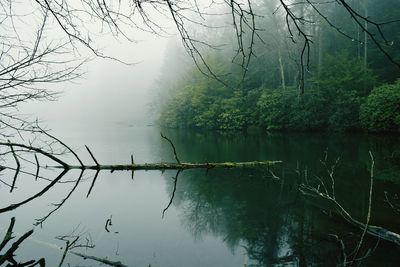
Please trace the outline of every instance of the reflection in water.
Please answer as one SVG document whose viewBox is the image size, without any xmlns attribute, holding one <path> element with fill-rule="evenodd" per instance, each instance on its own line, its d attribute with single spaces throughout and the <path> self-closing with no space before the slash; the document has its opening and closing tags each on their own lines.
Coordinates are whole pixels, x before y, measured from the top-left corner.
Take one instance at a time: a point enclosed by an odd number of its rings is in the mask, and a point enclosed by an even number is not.
<svg viewBox="0 0 400 267">
<path fill-rule="evenodd" d="M 261 160 L 276 158 L 282 159 L 285 163 L 279 170 L 275 168 L 275 175 L 271 175 L 263 170 L 247 170 L 239 172 L 229 170 L 185 171 L 180 177 L 174 203 L 181 211 L 181 218 L 183 223 L 197 240 L 209 234 L 221 237 L 232 250 L 240 246 L 244 247 L 249 258 L 249 265 L 260 266 L 335 266 L 343 262 L 343 253 L 338 238 L 343 238 L 346 245 L 346 253 L 354 249 L 360 234 L 358 229 L 354 229 L 337 217 L 325 214 L 307 204 L 303 196 L 299 194 L 298 185 L 306 179 L 327 176 L 327 170 L 317 157 L 323 158 L 326 150 L 337 157 L 330 160 L 332 165 L 341 156 L 335 177 L 338 198 L 356 218 L 365 218 L 368 201 L 368 149 L 378 148 L 377 143 L 382 143 L 381 139 L 350 137 L 350 141 L 344 139 L 348 136 L 338 136 L 329 139 L 316 135 L 317 140 L 295 136 L 276 135 L 266 137 L 268 141 L 258 140 L 252 136 L 227 138 L 223 136 L 197 134 L 195 143 L 190 136 L 182 132 L 173 136 L 179 151 L 185 158 L 215 160 L 232 157 L 232 160 L 246 160 L 250 155 Z M 398 146 L 397 138 L 388 138 L 387 145 L 375 150 L 380 161 L 374 198 L 374 222 L 398 231 L 398 219 L 383 202 L 384 190 L 399 190 L 398 186 L 390 181 L 399 181 L 399 166 L 387 161 L 393 154 L 394 144 Z M 387 255 L 387 251 L 392 251 L 396 249 L 392 244 L 383 243 L 376 247 L 377 239 L 369 238 L 362 255 L 375 248 L 369 257 L 362 262 L 371 266 L 381 266 L 382 261 L 387 266 L 395 266 L 399 259 L 396 254 Z"/>
<path fill-rule="evenodd" d="M 35 259 L 45 256 L 51 266 L 57 266 L 63 254 L 59 247 L 66 245 L 58 243 L 57 249 L 49 253 L 49 247 L 54 247 L 54 238 L 63 233 L 69 233 L 78 226 L 91 236 L 90 240 L 96 245 L 92 253 L 103 258 L 116 259 L 130 266 L 216 266 L 335 266 L 343 259 L 342 250 L 336 236 L 344 241 L 345 252 L 349 255 L 355 247 L 361 232 L 327 211 L 322 212 L 326 207 L 315 208 L 298 192 L 298 185 L 306 180 L 326 177 L 327 173 L 320 161 L 328 150 L 328 165 L 340 158 L 335 174 L 337 198 L 356 219 L 363 221 L 367 212 L 370 161 L 368 155 L 370 149 L 376 157 L 376 180 L 373 197 L 372 224 L 384 226 L 399 233 L 399 217 L 390 207 L 389 200 L 396 204 L 395 196 L 399 191 L 399 179 L 398 153 L 400 146 L 398 137 L 378 137 L 350 135 L 327 136 L 319 134 L 298 135 L 288 134 L 267 135 L 261 134 L 236 134 L 232 136 L 194 132 L 164 131 L 176 145 L 177 154 L 182 162 L 207 162 L 284 160 L 282 167 L 232 170 L 186 170 L 180 173 L 169 171 L 162 174 L 158 172 L 137 172 L 133 181 L 129 172 L 114 173 L 89 171 L 84 174 L 78 171 L 61 174 L 49 171 L 41 173 L 37 182 L 34 177 L 21 177 L 16 184 L 16 190 L 9 195 L 6 186 L 1 188 L 0 200 L 1 206 L 13 211 L 6 216 L 16 216 L 18 222 L 29 227 L 38 219 L 38 225 L 35 229 L 35 242 L 21 248 L 19 255 L 24 259 Z M 145 128 L 128 131 L 94 132 L 89 135 L 91 141 L 90 146 L 96 148 L 96 158 L 102 162 L 108 159 L 111 163 L 125 162 L 132 152 L 139 151 L 135 160 L 143 162 L 175 161 L 170 146 L 162 141 L 157 128 Z M 377 239 L 368 238 L 359 255 L 364 255 L 369 248 L 374 251 L 362 264 L 367 266 L 395 266 L 399 259 L 394 245 L 380 241 L 376 249 Z M 34 201 L 16 207 L 10 204 L 19 203 L 49 185 L 48 177 L 53 181 L 58 176 L 56 186 Z M 87 264 L 81 260 L 67 255 L 64 262 L 75 266 Z M 73 145 L 82 145 L 88 140 L 81 137 L 72 141 Z M 118 141 L 111 144 L 104 142 L 104 135 Z M 0 215 L 1 224 L 8 224 L 9 218 Z M 12 176 L 12 172 L 3 171 L 1 177 Z M 22 227 L 17 231 L 24 233 L 26 229 Z M 108 224 L 112 215 L 112 227 Z"/>
<path fill-rule="evenodd" d="M 175 203 L 182 210 L 183 222 L 187 229 L 198 239 L 205 235 L 210 234 L 221 237 L 229 246 L 233 250 L 240 245 L 244 247 L 251 262 L 263 266 L 271 266 L 271 264 L 299 264 L 303 266 L 310 260 L 319 255 L 313 255 L 312 251 L 305 251 L 308 240 L 312 241 L 313 215 L 311 210 L 305 210 L 303 202 L 299 201 L 300 197 L 297 190 L 296 184 L 284 177 L 277 181 L 273 180 L 269 177 L 256 177 L 249 173 L 243 173 L 239 175 L 233 172 L 210 171 L 207 175 L 197 171 L 184 172 L 180 178 Z M 305 253 L 312 253 L 310 256 Z"/>
<path fill-rule="evenodd" d="M 28 238 L 33 234 L 33 229 L 25 233 L 14 242 L 12 239 L 14 239 L 14 230 L 15 220 L 14 216 L 11 220 L 3 239 L 1 240 L 0 245 L 0 266 L 7 263 L 7 267 L 22 267 L 26 266 L 31 267 L 38 265 L 41 267 L 45 267 L 45 260 L 46 259 L 42 258 L 36 261 L 37 260 L 31 260 L 24 262 L 18 263 L 15 258 L 15 254 L 19 246 Z"/>
</svg>

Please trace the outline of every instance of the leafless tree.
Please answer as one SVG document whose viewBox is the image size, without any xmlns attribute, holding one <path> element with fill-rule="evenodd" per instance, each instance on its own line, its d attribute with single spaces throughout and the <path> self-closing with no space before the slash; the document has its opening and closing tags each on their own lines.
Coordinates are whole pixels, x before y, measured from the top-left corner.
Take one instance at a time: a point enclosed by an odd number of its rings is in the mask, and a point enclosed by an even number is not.
<svg viewBox="0 0 400 267">
<path fill-rule="evenodd" d="M 27 117 L 21 116 L 18 111 L 19 104 L 29 101 L 36 100 L 54 100 L 57 93 L 48 89 L 49 84 L 64 82 L 75 79 L 81 76 L 82 72 L 80 68 L 86 60 L 81 60 L 75 59 L 68 48 L 69 43 L 62 39 L 56 40 L 50 40 L 46 34 L 49 22 L 49 12 L 44 10 L 37 12 L 40 16 L 35 15 L 33 20 L 32 14 L 15 6 L 15 1 L 2 1 L 0 5 L 0 32 L 1 38 L 0 51 L 0 135 L 5 139 L 11 138 L 17 134 L 22 137 L 24 132 L 34 132 L 33 126 L 36 123 Z"/>
</svg>

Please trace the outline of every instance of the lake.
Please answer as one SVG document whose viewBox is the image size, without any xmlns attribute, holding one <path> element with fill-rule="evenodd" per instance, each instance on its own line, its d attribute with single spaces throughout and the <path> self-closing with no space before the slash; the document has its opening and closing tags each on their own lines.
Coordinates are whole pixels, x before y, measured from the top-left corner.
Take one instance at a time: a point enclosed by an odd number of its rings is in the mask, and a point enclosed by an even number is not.
<svg viewBox="0 0 400 267">
<path fill-rule="evenodd" d="M 176 171 L 136 171 L 133 178 L 129 171 L 101 171 L 89 196 L 87 195 L 96 171 L 85 171 L 79 184 L 62 206 L 52 212 L 74 187 L 80 171 L 69 171 L 59 183 L 42 196 L 11 212 L 2 213 L 0 217 L 0 234 L 4 235 L 12 215 L 16 217 L 15 234 L 20 235 L 31 229 L 35 231 L 31 238 L 25 241 L 17 252 L 17 259 L 21 261 L 46 257 L 46 266 L 59 266 L 65 242 L 56 238 L 63 235 L 81 236 L 81 244 L 95 244 L 94 248 L 75 248 L 77 252 L 124 263 L 129 266 L 164 267 L 189 266 L 193 267 L 208 266 L 337 266 L 341 258 L 341 248 L 334 236 L 342 240 L 348 255 L 356 248 L 362 230 L 354 227 L 313 199 L 302 196 L 297 187 L 306 181 L 317 184 L 318 179 L 324 180 L 329 190 L 331 185 L 328 172 L 337 160 L 333 174 L 336 199 L 355 219 L 365 222 L 368 209 L 371 161 L 369 150 L 374 156 L 374 182 L 372 204 L 371 224 L 382 226 L 395 232 L 400 232 L 400 216 L 389 206 L 399 204 L 400 180 L 400 138 L 396 136 L 352 134 L 282 133 L 263 133 L 259 132 L 227 134 L 184 130 L 161 129 L 155 126 L 140 127 L 117 124 L 109 126 L 75 127 L 66 124 L 55 127 L 54 134 L 75 149 L 87 164 L 94 164 L 83 145 L 88 145 L 99 162 L 105 164 L 129 163 L 132 154 L 136 163 L 153 162 L 174 162 L 174 155 L 169 144 L 159 136 L 161 131 L 173 141 L 181 162 L 206 162 L 282 160 L 282 164 L 270 168 L 236 169 L 184 170 L 175 181 Z M 370 249 L 370 255 L 362 260 L 362 266 L 399 266 L 400 256 L 396 245 L 368 236 L 358 255 L 362 258 Z M 29 197 L 47 185 L 48 181 L 21 174 L 12 194 L 7 186 L 0 184 L 0 198 L 1 208 Z M 83 259 L 68 252 L 63 266 L 100 266 L 97 262 Z M 61 171 L 44 169 L 40 176 L 53 180 Z M 2 171 L 0 178 L 5 181 L 12 181 L 13 171 Z M 177 181 L 172 204 L 163 215 L 163 211 L 169 203 Z M 41 224 L 34 226 L 35 220 L 46 218 Z M 35 171 L 29 165 L 24 171 Z M 71 163 L 73 159 L 69 154 L 68 158 Z M 106 226 L 108 219 L 113 223 Z"/>
</svg>

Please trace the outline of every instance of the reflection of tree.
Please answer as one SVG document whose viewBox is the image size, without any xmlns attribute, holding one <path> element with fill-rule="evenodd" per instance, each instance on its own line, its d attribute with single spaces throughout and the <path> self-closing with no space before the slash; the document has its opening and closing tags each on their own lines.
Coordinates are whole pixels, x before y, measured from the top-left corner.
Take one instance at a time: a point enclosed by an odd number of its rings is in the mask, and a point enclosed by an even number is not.
<svg viewBox="0 0 400 267">
<path fill-rule="evenodd" d="M 316 176 L 322 177 L 327 175 L 323 165 L 318 162 L 327 147 L 332 154 L 344 156 L 336 170 L 336 196 L 357 219 L 365 216 L 368 194 L 368 162 L 365 157 L 360 157 L 368 148 L 380 145 L 382 141 L 370 137 L 356 141 L 355 139 L 343 140 L 342 136 L 333 137 L 329 139 L 291 138 L 285 135 L 269 136 L 270 140 L 264 142 L 257 140 L 257 136 L 245 136 L 228 138 L 215 135 L 199 135 L 195 142 L 184 133 L 174 136 L 178 153 L 184 157 L 190 156 L 199 158 L 210 157 L 214 160 L 228 156 L 243 160 L 257 145 L 259 150 L 253 150 L 253 158 L 263 158 L 276 157 L 284 161 L 286 170 L 273 170 L 274 174 L 281 180 L 274 179 L 268 172 L 259 169 L 236 172 L 217 170 L 212 170 L 207 173 L 198 171 L 185 171 L 181 174 L 173 203 L 182 210 L 182 222 L 197 239 L 208 234 L 220 237 L 233 250 L 241 246 L 245 247 L 248 257 L 261 266 L 281 265 L 298 266 L 334 266 L 342 261 L 339 243 L 332 234 L 336 234 L 342 237 L 348 248 L 354 248 L 359 239 L 358 232 L 334 217 L 313 210 L 298 193 L 298 185 L 303 183 L 307 174 L 311 180 Z M 378 262 L 396 262 L 396 254 L 387 255 L 387 250 L 391 251 L 396 248 L 380 243 L 375 251 L 364 263 L 379 266 Z M 394 139 L 388 138 L 378 152 L 382 158 L 386 156 L 392 147 Z M 385 224 L 394 219 L 387 214 L 388 210 L 375 208 L 376 212 L 375 220 L 385 219 Z M 374 198 L 375 205 L 383 206 L 384 197 L 377 194 Z M 387 183 L 378 180 L 375 185 L 378 192 L 382 192 Z M 376 239 L 368 238 L 367 244 L 371 249 L 376 245 Z M 341 162 L 347 159 L 350 163 Z M 167 184 L 172 188 L 172 183 Z"/>
<path fill-rule="evenodd" d="M 307 239 L 309 239 L 312 222 L 308 214 L 304 214 L 304 207 L 297 200 L 295 181 L 287 181 L 283 179 L 277 181 L 267 177 L 260 177 L 257 173 L 248 172 L 244 175 L 238 175 L 232 172 L 212 171 L 207 176 L 198 172 L 183 173 L 180 179 L 180 187 L 178 187 L 176 202 L 183 207 L 183 218 L 185 226 L 199 239 L 202 235 L 211 233 L 222 238 L 233 251 L 238 246 L 244 246 L 249 258 L 263 265 L 304 260 L 304 248 Z M 248 177 L 254 173 L 255 177 Z"/>
<path fill-rule="evenodd" d="M 36 260 L 32 260 L 22 263 L 18 263 L 15 258 L 15 254 L 21 244 L 33 234 L 33 230 L 28 231 L 20 237 L 7 248 L 8 245 L 11 240 L 14 239 L 13 233 L 15 222 L 15 218 L 13 217 L 10 222 L 8 229 L 3 239 L 0 243 L 0 266 L 7 262 L 10 263 L 6 266 L 13 267 L 32 267 L 36 266 L 45 267 L 45 260 L 46 259 L 42 258 L 37 261 Z"/>
<path fill-rule="evenodd" d="M 87 171 L 96 171 L 87 195 L 89 196 L 95 184 L 100 171 L 108 170 L 112 172 L 117 171 L 131 171 L 133 176 L 134 172 L 140 170 L 178 170 L 175 179 L 175 189 L 178 178 L 180 172 L 184 170 L 195 169 L 237 168 L 247 168 L 266 167 L 281 163 L 280 161 L 267 161 L 259 162 L 255 161 L 247 162 L 210 162 L 196 163 L 180 162 L 174 145 L 170 139 L 161 134 L 162 138 L 168 141 L 173 150 L 176 162 L 146 163 L 141 164 L 135 163 L 131 156 L 131 163 L 127 164 L 99 164 L 91 150 L 86 146 L 87 151 L 96 165 L 85 165 L 78 154 L 66 144 L 37 126 L 41 133 L 53 140 L 49 148 L 41 147 L 36 147 L 30 144 L 25 144 L 6 142 L 0 142 L 0 149 L 6 148 L 5 152 L 0 154 L 4 162 L 4 166 L 0 166 L 0 172 L 8 169 L 14 171 L 14 176 L 10 182 L 6 182 L 0 179 L 2 183 L 9 187 L 11 193 L 15 189 L 15 185 L 21 173 L 35 177 L 35 181 L 43 176 L 39 176 L 40 170 L 44 170 L 61 169 L 62 171 L 56 178 L 50 179 L 46 177 L 49 183 L 38 192 L 17 202 L 4 207 L 0 207 L 0 213 L 10 212 L 43 196 L 56 185 L 63 182 L 62 180 L 65 174 L 72 170 L 80 170 L 80 175 L 73 181 L 74 185 L 66 194 L 66 196 L 58 203 L 53 203 L 54 208 L 46 215 L 36 220 L 36 225 L 42 225 L 49 217 L 63 206 L 75 191 L 83 179 L 83 174 Z M 79 165 L 73 165 L 64 160 L 65 155 L 56 153 L 52 150 L 55 144 L 60 145 L 63 149 L 71 154 Z M 35 166 L 36 171 L 21 171 L 21 161 Z M 55 166 L 44 165 L 40 163 L 37 154 L 42 159 L 52 162 Z M 173 195 L 170 202 L 163 212 L 163 216 L 166 211 L 172 203 Z M 10 167 L 10 160 L 16 163 L 16 168 Z M 26 159 L 30 156 L 34 156 L 35 162 Z"/>
<path fill-rule="evenodd" d="M 42 225 L 48 218 L 59 210 L 70 198 L 82 182 L 85 180 L 83 176 L 85 172 L 91 171 L 95 171 L 87 196 L 88 198 L 96 182 L 99 172 L 106 170 L 115 171 L 130 171 L 145 170 L 178 170 L 174 179 L 174 190 L 170 202 L 164 210 L 163 215 L 172 203 L 179 175 L 182 171 L 192 169 L 204 169 L 206 170 L 224 168 L 266 168 L 280 162 L 274 162 L 270 161 L 258 162 L 254 161 L 248 162 L 214 162 L 194 163 L 180 162 L 174 145 L 171 140 L 161 134 L 162 138 L 167 140 L 172 148 L 176 162 L 168 163 L 164 162 L 158 163 L 147 163 L 139 164 L 134 162 L 132 158 L 130 164 L 103 165 L 99 163 L 90 149 L 86 146 L 87 151 L 95 164 L 87 166 L 77 153 L 66 144 L 49 133 L 36 126 L 39 131 L 53 141 L 48 147 L 37 147 L 31 144 L 26 144 L 7 142 L 0 142 L 0 146 L 4 151 L 1 155 L 5 165 L 1 167 L 0 171 L 11 171 L 15 174 L 8 178 L 13 179 L 8 183 L 0 180 L 7 185 L 12 193 L 14 189 L 17 189 L 16 184 L 17 180 L 21 180 L 19 175 L 28 175 L 34 178 L 36 182 L 39 178 L 44 179 L 49 182 L 42 186 L 39 191 L 29 196 L 25 196 L 16 202 L 13 198 L 13 203 L 8 203 L 4 207 L 0 207 L 0 214 L 13 211 L 33 201 L 43 197 L 59 183 L 72 182 L 72 187 L 67 190 L 64 197 L 58 202 L 52 204 L 52 208 L 47 214 L 36 220 L 35 225 Z M 79 242 L 81 238 L 80 234 L 77 235 L 73 234 L 65 236 L 61 236 L 59 239 L 66 242 L 64 253 L 60 262 L 61 267 L 68 253 L 107 264 L 113 266 L 125 266 L 118 262 L 114 262 L 94 256 L 90 256 L 70 250 L 81 247 L 92 248 L 93 246 L 90 241 L 83 245 Z M 33 230 L 24 235 L 17 245 L 11 247 L 11 252 L 7 251 L 5 255 L 1 256 L 0 260 L 12 262 L 14 265 L 13 253 L 24 240 L 33 233 Z M 56 145 L 61 146 L 62 150 L 70 153 L 74 158 L 77 165 L 70 164 L 68 159 L 64 153 L 57 153 L 52 150 Z M 79 175 L 73 180 L 65 181 L 63 179 L 65 175 L 74 169 L 80 171 Z M 50 171 L 56 169 L 63 170 L 54 178 L 50 178 L 42 173 L 44 171 Z M 25 165 L 35 166 L 26 171 L 22 171 Z M 108 232 L 107 226 L 112 224 L 109 218 L 106 223 L 105 230 Z M 11 165 L 10 161 L 16 164 L 15 168 L 9 166 Z M 35 161 L 28 160 L 29 156 L 34 157 Z M 42 163 L 45 162 L 52 162 L 50 166 Z M 5 241 L 7 243 L 10 239 L 6 235 Z M 22 265 L 32 267 L 30 265 Z"/>
</svg>

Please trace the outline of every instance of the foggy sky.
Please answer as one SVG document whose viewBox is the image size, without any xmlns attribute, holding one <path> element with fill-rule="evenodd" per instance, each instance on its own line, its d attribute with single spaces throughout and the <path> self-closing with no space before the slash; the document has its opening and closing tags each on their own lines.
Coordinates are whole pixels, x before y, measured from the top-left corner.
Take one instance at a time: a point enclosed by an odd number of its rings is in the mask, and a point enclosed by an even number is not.
<svg viewBox="0 0 400 267">
<path fill-rule="evenodd" d="M 150 90 L 159 74 L 163 61 L 166 46 L 168 39 L 147 34 L 143 34 L 143 39 L 137 44 L 128 42 L 120 43 L 115 41 L 107 48 L 105 52 L 117 58 L 130 62 L 139 62 L 131 67 L 108 59 L 96 58 L 85 65 L 86 75 L 77 81 L 61 83 L 49 88 L 56 88 L 62 92 L 58 100 L 54 102 L 34 102 L 25 104 L 21 111 L 25 113 L 33 114 L 50 125 L 60 123 L 92 124 L 111 123 L 144 124 L 149 122 L 148 105 L 150 98 Z"/>
<path fill-rule="evenodd" d="M 171 19 L 156 12 L 154 14 L 150 9 L 149 14 L 153 14 L 152 19 L 165 29 L 167 33 L 162 37 L 135 29 L 127 34 L 139 43 L 130 42 L 122 37 L 115 38 L 108 33 L 103 34 L 99 31 L 101 25 L 86 25 L 96 33 L 95 47 L 101 48 L 101 52 L 106 55 L 117 58 L 126 62 L 139 62 L 132 66 L 127 66 L 121 63 L 106 59 L 96 58 L 84 65 L 85 75 L 81 79 L 70 82 L 64 82 L 56 84 L 45 84 L 46 88 L 62 92 L 57 101 L 53 102 L 28 102 L 20 106 L 20 112 L 35 117 L 51 127 L 60 124 L 65 125 L 72 124 L 81 126 L 123 124 L 128 126 L 137 125 L 146 125 L 152 122 L 149 105 L 151 98 L 151 91 L 155 84 L 156 79 L 160 76 L 160 71 L 164 61 L 164 56 L 168 53 L 167 48 L 168 38 L 174 38 L 179 39 L 175 24 Z M 47 40 L 65 38 L 63 31 L 59 29 L 58 25 L 54 24 L 52 29 L 47 31 Z M 95 57 L 86 47 L 80 47 L 79 53 L 82 58 Z M 27 33 L 33 30 L 28 28 L 22 29 Z M 27 24 L 22 24 L 22 27 L 27 27 Z M 21 3 L 23 11 L 25 6 Z"/>
<path fill-rule="evenodd" d="M 99 50 L 101 54 L 129 63 L 137 63 L 133 65 L 126 65 L 110 59 L 98 58 L 86 47 L 77 42 L 77 50 L 69 53 L 68 58 L 74 57 L 78 60 L 94 58 L 83 65 L 84 77 L 75 80 L 53 84 L 49 83 L 43 84 L 46 89 L 62 92 L 57 101 L 30 102 L 24 103 L 19 108 L 20 112 L 29 116 L 33 119 L 36 117 L 46 125 L 52 127 L 60 124 L 81 126 L 122 124 L 129 125 L 146 125 L 151 121 L 148 105 L 150 101 L 151 90 L 154 85 L 162 66 L 168 39 L 177 37 L 175 26 L 171 19 L 149 9 L 148 14 L 166 31 L 162 37 L 127 25 L 123 30 L 131 40 L 127 40 L 122 34 L 114 36 L 101 25 L 101 21 L 83 26 L 91 33 L 94 48 Z M 18 33 L 27 39 L 36 37 L 28 37 L 36 32 L 36 26 L 29 25 L 40 25 L 41 21 L 33 15 L 23 17 L 24 21 L 19 21 Z M 66 35 L 57 23 L 49 22 L 46 27 L 43 43 L 66 39 Z M 28 13 L 33 8 L 29 5 L 22 3 L 15 8 L 17 13 Z M 71 3 L 79 4 L 79 1 L 71 0 Z M 141 26 L 139 19 L 137 23 Z M 27 23 L 28 19 L 32 21 Z"/>
</svg>

